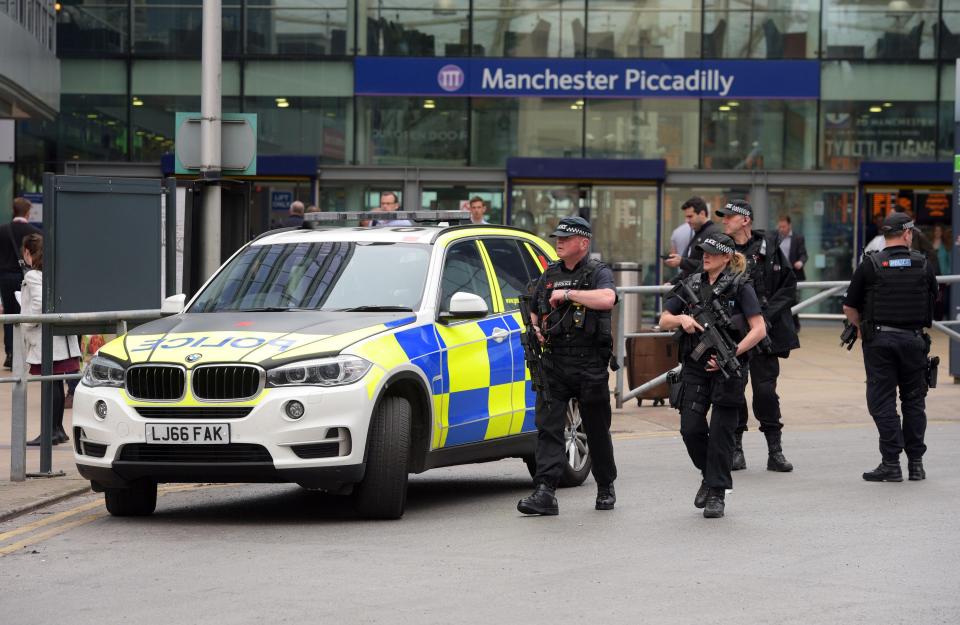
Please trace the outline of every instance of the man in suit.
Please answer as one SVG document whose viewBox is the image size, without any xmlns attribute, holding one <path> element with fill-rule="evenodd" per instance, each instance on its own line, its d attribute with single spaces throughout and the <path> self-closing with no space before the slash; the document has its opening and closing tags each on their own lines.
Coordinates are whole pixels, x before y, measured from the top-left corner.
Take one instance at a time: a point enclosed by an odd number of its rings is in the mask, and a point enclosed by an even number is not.
<svg viewBox="0 0 960 625">
<path fill-rule="evenodd" d="M 782 215 L 778 223 L 778 245 L 794 271 L 798 282 L 806 280 L 804 267 L 808 258 L 804 237 L 793 232 L 790 215 Z M 796 330 L 800 331 L 800 324 L 798 316 L 794 314 L 793 319 Z"/>
</svg>

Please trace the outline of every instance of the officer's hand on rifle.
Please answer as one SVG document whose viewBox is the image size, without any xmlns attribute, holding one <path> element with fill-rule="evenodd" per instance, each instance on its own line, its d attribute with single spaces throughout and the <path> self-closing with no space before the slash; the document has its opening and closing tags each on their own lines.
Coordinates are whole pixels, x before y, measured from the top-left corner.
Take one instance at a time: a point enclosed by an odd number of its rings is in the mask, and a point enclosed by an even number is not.
<svg viewBox="0 0 960 625">
<path fill-rule="evenodd" d="M 703 331 L 703 327 L 690 315 L 679 315 L 679 320 L 684 331 L 689 334 L 693 334 L 698 331 Z"/>
<path fill-rule="evenodd" d="M 716 372 L 720 370 L 719 365 L 716 360 L 716 356 L 711 355 L 705 367 L 706 372 Z"/>
</svg>

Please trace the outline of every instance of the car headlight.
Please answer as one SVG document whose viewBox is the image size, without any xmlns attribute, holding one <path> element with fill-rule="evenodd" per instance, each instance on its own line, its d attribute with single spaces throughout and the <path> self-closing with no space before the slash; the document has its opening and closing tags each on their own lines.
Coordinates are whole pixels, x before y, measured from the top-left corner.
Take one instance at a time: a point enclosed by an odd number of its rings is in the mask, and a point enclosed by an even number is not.
<svg viewBox="0 0 960 625">
<path fill-rule="evenodd" d="M 81 380 L 84 385 L 91 387 L 112 387 L 123 388 L 125 379 L 125 370 L 122 366 L 115 362 L 100 356 L 95 356 L 90 362 L 85 369 Z"/>
<path fill-rule="evenodd" d="M 298 362 L 275 368 L 267 371 L 267 387 L 314 385 L 323 386 L 336 386 L 350 384 L 362 378 L 371 367 L 371 363 L 365 359 L 354 356 L 340 356 L 336 357 Z"/>
</svg>

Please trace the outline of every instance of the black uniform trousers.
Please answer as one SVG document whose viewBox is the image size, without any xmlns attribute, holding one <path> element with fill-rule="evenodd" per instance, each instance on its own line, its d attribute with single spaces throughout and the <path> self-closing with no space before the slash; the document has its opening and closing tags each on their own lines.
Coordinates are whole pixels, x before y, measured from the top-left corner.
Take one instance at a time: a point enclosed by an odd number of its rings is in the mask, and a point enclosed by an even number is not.
<svg viewBox="0 0 960 625">
<path fill-rule="evenodd" d="M 548 394 L 538 393 L 536 404 L 536 423 L 538 435 L 536 451 L 537 468 L 535 481 L 556 488 L 563 473 L 567 458 L 565 432 L 568 405 L 571 399 L 577 399 L 592 463 L 592 473 L 598 485 L 608 485 L 613 483 L 617 475 L 610 432 L 611 412 L 607 362 L 596 357 L 567 356 L 545 353 L 543 362 Z"/>
<path fill-rule="evenodd" d="M 19 271 L 15 272 L 0 272 L 0 302 L 2 302 L 4 314 L 19 314 L 22 310 L 15 297 L 15 292 L 20 290 L 23 282 L 23 274 Z M 3 328 L 5 355 L 11 355 L 13 351 L 13 324 L 4 324 Z"/>
<path fill-rule="evenodd" d="M 682 370 L 683 393 L 680 406 L 680 431 L 690 457 L 695 467 L 700 470 L 706 484 L 710 488 L 733 488 L 731 469 L 733 452 L 735 446 L 734 435 L 737 426 L 738 408 L 744 401 L 745 377 L 726 379 L 718 372 L 708 373 L 700 363 L 685 358 Z M 708 424 L 707 414 L 712 405 L 712 413 Z"/>
<path fill-rule="evenodd" d="M 776 355 L 753 353 L 750 358 L 749 375 L 753 391 L 753 399 L 752 404 L 754 415 L 759 423 L 761 432 L 776 431 L 782 430 L 782 424 L 779 397 L 776 391 L 777 381 L 780 371 L 779 359 Z M 738 422 L 736 431 L 740 433 L 747 430 L 748 411 L 745 399 L 738 409 Z"/>
<path fill-rule="evenodd" d="M 905 450 L 909 459 L 920 459 L 926 451 L 924 437 L 926 425 L 925 398 L 928 390 L 925 376 L 928 348 L 926 341 L 920 334 L 881 331 L 872 339 L 863 343 L 863 354 L 867 380 L 866 396 L 868 409 L 876 424 L 879 435 L 879 446 L 883 460 L 898 461 L 900 453 Z M 903 415 L 902 425 L 897 411 L 896 394 L 898 387 Z"/>
</svg>

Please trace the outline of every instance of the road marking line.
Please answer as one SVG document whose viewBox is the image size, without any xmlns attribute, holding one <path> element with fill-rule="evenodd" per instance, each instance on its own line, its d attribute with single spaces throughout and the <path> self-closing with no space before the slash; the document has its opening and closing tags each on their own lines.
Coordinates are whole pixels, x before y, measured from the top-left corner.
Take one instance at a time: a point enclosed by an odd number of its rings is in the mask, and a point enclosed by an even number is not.
<svg viewBox="0 0 960 625">
<path fill-rule="evenodd" d="M 107 512 L 103 511 L 89 515 L 51 529 L 47 531 L 30 537 L 20 542 L 16 543 L 0 548 L 0 556 L 5 556 L 30 546 L 47 539 L 63 533 L 72 528 L 89 523 L 96 520 L 107 516 Z"/>
<path fill-rule="evenodd" d="M 63 519 L 74 515 L 97 507 L 103 505 L 102 501 L 98 501 L 90 502 L 30 523 L 20 527 L 0 534 L 0 542 L 5 542 L 11 538 L 57 522 Z"/>
</svg>

